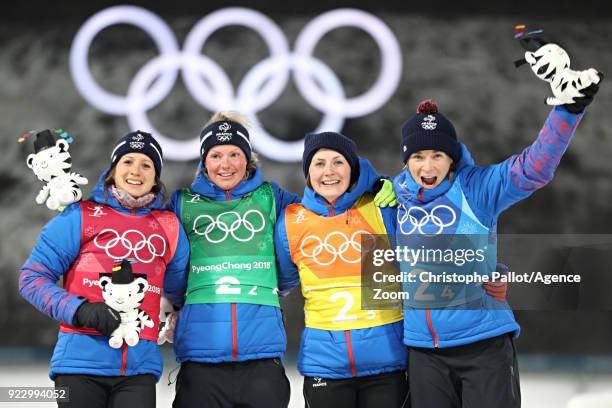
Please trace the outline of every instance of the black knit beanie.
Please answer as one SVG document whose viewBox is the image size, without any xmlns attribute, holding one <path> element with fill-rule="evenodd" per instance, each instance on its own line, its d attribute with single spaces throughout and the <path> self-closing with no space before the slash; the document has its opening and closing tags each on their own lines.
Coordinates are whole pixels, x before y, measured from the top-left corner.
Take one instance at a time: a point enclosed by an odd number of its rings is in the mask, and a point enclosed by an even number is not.
<svg viewBox="0 0 612 408">
<path fill-rule="evenodd" d="M 139 130 L 128 134 L 118 140 L 111 154 L 111 168 L 115 166 L 124 155 L 130 153 L 141 153 L 146 155 L 153 161 L 155 172 L 157 177 L 161 177 L 161 172 L 163 164 L 163 153 L 160 145 L 150 133 L 144 132 Z"/>
<path fill-rule="evenodd" d="M 324 148 L 330 149 L 341 153 L 347 161 L 351 168 L 351 185 L 359 176 L 359 158 L 357 154 L 357 148 L 355 143 L 347 137 L 339 133 L 333 132 L 322 132 L 320 133 L 310 133 L 306 135 L 304 143 L 303 160 L 303 170 L 305 177 L 308 177 L 310 164 L 314 155 L 319 149 Z"/>
<path fill-rule="evenodd" d="M 203 163 L 208 152 L 212 147 L 219 145 L 234 145 L 240 148 L 245 154 L 247 161 L 251 160 L 251 147 L 248 130 L 238 122 L 227 120 L 222 120 L 210 124 L 201 131 L 200 138 L 200 155 Z"/>
<path fill-rule="evenodd" d="M 401 131 L 402 135 L 401 151 L 404 164 L 405 164 L 412 153 L 422 150 L 433 150 L 442 151 L 452 158 L 455 163 L 459 161 L 461 154 L 460 145 L 458 141 L 455 129 L 451 122 L 443 115 L 439 113 L 437 105 L 432 100 L 425 100 L 419 104 L 416 114 L 403 124 Z"/>
</svg>

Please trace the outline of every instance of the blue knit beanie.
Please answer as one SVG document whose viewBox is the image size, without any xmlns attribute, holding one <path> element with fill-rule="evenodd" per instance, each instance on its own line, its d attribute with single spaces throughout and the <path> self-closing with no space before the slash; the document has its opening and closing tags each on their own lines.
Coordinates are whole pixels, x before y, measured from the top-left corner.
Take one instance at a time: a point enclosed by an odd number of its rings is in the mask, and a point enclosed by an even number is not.
<svg viewBox="0 0 612 408">
<path fill-rule="evenodd" d="M 320 149 L 325 148 L 333 150 L 342 154 L 351 168 L 351 183 L 358 179 L 359 175 L 359 158 L 357 154 L 357 148 L 355 143 L 347 137 L 339 133 L 333 132 L 322 132 L 320 133 L 310 133 L 306 135 L 304 143 L 303 160 L 303 170 L 305 177 L 308 177 L 310 164 L 315 153 Z"/>
</svg>

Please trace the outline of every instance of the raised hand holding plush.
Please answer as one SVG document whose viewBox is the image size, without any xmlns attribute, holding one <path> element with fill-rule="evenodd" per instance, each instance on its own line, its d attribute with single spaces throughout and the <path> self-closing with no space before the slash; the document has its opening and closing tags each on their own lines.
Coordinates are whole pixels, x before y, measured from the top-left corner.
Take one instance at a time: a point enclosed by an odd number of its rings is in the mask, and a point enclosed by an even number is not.
<svg viewBox="0 0 612 408">
<path fill-rule="evenodd" d="M 595 94 L 598 90 L 598 85 L 604 75 L 593 68 L 580 71 L 570 70 L 570 58 L 566 51 L 558 45 L 547 41 L 541 36 L 542 30 L 537 30 L 524 33 L 525 26 L 517 24 L 515 36 L 526 51 L 523 59 L 515 61 L 515 67 L 527 63 L 538 78 L 550 83 L 553 96 L 546 98 L 547 105 L 564 105 L 571 113 L 580 113 L 592 101 Z"/>
<path fill-rule="evenodd" d="M 70 171 L 72 164 L 70 153 L 68 153 L 69 145 L 72 139 L 67 133 L 60 129 L 46 130 L 36 133 L 36 139 L 34 143 L 35 153 L 28 155 L 27 160 L 27 165 L 41 181 L 46 183 L 36 197 L 36 201 L 39 205 L 45 203 L 49 209 L 62 211 L 68 205 L 81 200 L 82 192 L 79 185 L 85 185 L 89 182 L 85 177 Z M 19 139 L 20 142 L 24 141 L 32 132 L 28 132 Z"/>
</svg>

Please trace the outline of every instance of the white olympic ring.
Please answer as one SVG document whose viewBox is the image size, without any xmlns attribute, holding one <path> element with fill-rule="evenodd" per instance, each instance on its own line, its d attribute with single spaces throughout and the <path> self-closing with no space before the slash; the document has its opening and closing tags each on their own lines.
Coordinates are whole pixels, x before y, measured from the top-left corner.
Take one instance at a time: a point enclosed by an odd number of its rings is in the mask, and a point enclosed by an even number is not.
<svg viewBox="0 0 612 408">
<path fill-rule="evenodd" d="M 155 257 L 164 256 L 166 251 L 166 242 L 163 237 L 157 234 L 151 234 L 148 238 L 140 231 L 132 229 L 124 231 L 121 235 L 115 230 L 110 228 L 108 228 L 101 231 L 94 239 L 94 245 L 100 249 L 104 249 L 108 257 L 115 259 L 123 259 L 127 258 L 132 254 L 139 261 L 145 263 L 149 263 L 153 261 Z M 105 245 L 101 245 L 98 240 L 104 233 L 110 233 L 114 235 Z M 125 254 L 112 254 L 110 250 L 116 247 L 119 243 L 125 250 Z M 139 251 L 146 247 L 146 246 L 151 257 L 143 260 L 139 255 Z M 162 248 L 161 253 L 157 253 L 156 247 L 153 243 L 153 238 L 158 238 L 162 244 Z M 136 234 L 140 240 L 135 245 L 126 237 L 131 233 Z"/>
<path fill-rule="evenodd" d="M 430 214 L 423 208 L 416 206 L 410 207 L 407 211 L 404 205 L 401 205 L 397 214 L 397 219 L 400 226 L 400 230 L 403 234 L 408 235 L 412 234 L 416 229 L 422 235 L 439 235 L 445 228 L 454 224 L 456 220 L 456 213 L 452 208 L 446 205 L 438 205 L 432 208 Z M 439 216 L 435 215 L 436 210 L 447 210 L 451 214 L 452 218 L 449 222 L 445 223 L 443 221 Z M 439 229 L 432 234 L 427 234 L 421 229 L 431 221 Z M 408 220 L 413 227 L 407 233 L 404 229 L 404 226 Z M 421 213 L 423 216 L 419 219 L 413 215 L 413 212 Z"/>
<path fill-rule="evenodd" d="M 223 241 L 231 234 L 234 239 L 241 242 L 248 242 L 254 237 L 256 232 L 262 231 L 266 225 L 265 218 L 262 213 L 254 209 L 252 209 L 245 212 L 243 217 L 237 211 L 228 211 L 217 215 L 216 219 L 209 215 L 203 214 L 197 217 L 196 218 L 193 223 L 193 232 L 201 236 L 204 236 L 210 243 L 219 243 Z M 256 228 L 252 222 L 247 220 L 247 216 L 252 213 L 256 214 L 261 219 L 261 226 Z M 197 225 L 198 221 L 201 217 L 210 221 L 203 233 L 197 230 Z M 250 234 L 249 238 L 240 238 L 235 233 L 242 224 Z M 220 239 L 212 239 L 209 235 L 215 228 L 216 227 L 224 233 L 223 237 Z M 223 216 L 233 215 L 236 218 L 229 226 L 222 220 Z"/>
<path fill-rule="evenodd" d="M 199 156 L 198 138 L 181 142 L 160 134 L 147 119 L 146 111 L 160 103 L 170 93 L 180 69 L 187 89 L 197 102 L 209 111 L 236 110 L 244 112 L 255 125 L 252 143 L 263 155 L 278 161 L 300 161 L 302 156 L 303 140 L 288 142 L 279 140 L 264 130 L 255 116 L 275 101 L 285 89 L 292 69 L 297 89 L 307 102 L 325 115 L 315 131 L 329 130 L 340 131 L 346 117 L 362 116 L 379 109 L 393 94 L 399 83 L 402 70 L 401 50 L 397 40 L 388 27 L 378 18 L 361 10 L 351 9 L 337 9 L 321 14 L 304 27 L 297 37 L 295 51 L 291 54 L 287 40 L 279 26 L 262 13 L 251 9 L 236 7 L 224 8 L 202 18 L 188 34 L 182 52 L 178 46 L 170 28 L 162 19 L 145 9 L 134 6 L 114 6 L 98 12 L 87 20 L 76 35 L 70 53 L 71 72 L 77 88 L 86 100 L 98 109 L 110 114 L 127 116 L 130 127 L 150 131 L 158 138 L 164 149 L 166 157 L 171 160 L 190 160 Z M 138 71 L 124 97 L 105 91 L 94 80 L 88 66 L 88 50 L 95 36 L 104 28 L 118 23 L 133 24 L 151 35 L 160 53 Z M 330 31 L 343 26 L 353 26 L 367 32 L 377 43 L 382 55 L 381 71 L 373 86 L 362 95 L 346 98 L 340 81 L 331 69 L 313 56 L 314 49 L 323 36 Z M 254 30 L 262 37 L 270 52 L 270 57 L 258 63 L 245 75 L 236 93 L 228 76 L 219 65 L 201 53 L 203 46 L 212 33 L 227 25 L 240 25 Z"/>
<path fill-rule="evenodd" d="M 363 246 L 354 239 L 360 234 L 367 234 L 369 237 L 373 235 L 367 231 L 359 230 L 353 233 L 350 238 L 344 233 L 337 231 L 332 232 L 327 235 L 324 240 L 315 235 L 308 235 L 300 242 L 300 251 L 303 256 L 308 258 L 312 258 L 318 265 L 325 266 L 333 264 L 339 256 L 344 262 L 352 264 L 360 262 L 362 258 L 361 250 Z M 312 253 L 308 254 L 304 251 L 304 245 L 309 240 L 315 240 L 318 244 L 312 251 Z M 361 255 L 356 259 L 348 259 L 343 255 L 351 247 Z M 333 245 L 329 243 L 330 239 L 335 236 L 339 236 L 345 241 L 336 249 Z M 318 259 L 318 255 L 320 255 L 324 249 L 333 256 L 329 261 L 323 262 Z M 376 242 L 374 238 L 372 245 L 366 249 L 366 251 L 370 250 L 375 246 Z"/>
</svg>

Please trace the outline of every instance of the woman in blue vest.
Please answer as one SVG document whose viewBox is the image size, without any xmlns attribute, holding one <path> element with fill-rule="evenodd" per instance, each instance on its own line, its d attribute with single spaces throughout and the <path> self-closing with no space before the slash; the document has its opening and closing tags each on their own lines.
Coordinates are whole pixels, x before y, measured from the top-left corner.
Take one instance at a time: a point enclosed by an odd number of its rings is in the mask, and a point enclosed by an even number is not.
<svg viewBox="0 0 612 408">
<path fill-rule="evenodd" d="M 536 141 L 522 152 L 494 165 L 483 167 L 476 165 L 466 147 L 458 141 L 454 126 L 431 101 L 423 101 L 416 112 L 403 126 L 401 149 L 405 169 L 394 181 L 394 188 L 399 202 L 397 233 L 398 246 L 413 243 L 426 236 L 463 235 L 495 237 L 497 220 L 501 212 L 550 182 L 559 163 L 583 114 L 583 109 L 592 99 L 592 95 L 572 105 L 555 107 L 549 115 Z M 428 297 L 420 305 L 416 298 L 404 312 L 404 343 L 408 346 L 410 355 L 409 370 L 412 405 L 418 407 L 452 408 L 461 406 L 478 407 L 520 407 L 520 392 L 516 353 L 513 342 L 520 330 L 508 305 L 483 294 L 481 287 L 458 285 L 454 289 L 464 290 L 461 299 L 444 285 L 433 284 L 423 293 Z M 494 249 L 488 265 L 495 265 Z M 414 293 L 413 286 L 407 284 L 407 291 Z"/>
<path fill-rule="evenodd" d="M 292 204 L 281 214 L 276 230 L 277 254 L 280 269 L 279 284 L 281 291 L 287 292 L 300 283 L 305 300 L 306 327 L 302 335 L 297 368 L 305 378 L 303 388 L 306 406 L 314 408 L 393 407 L 405 407 L 408 397 L 408 384 L 406 376 L 407 353 L 402 343 L 402 314 L 400 309 L 378 310 L 362 310 L 361 305 L 361 251 L 367 239 L 361 233 L 368 235 L 387 234 L 393 237 L 395 226 L 395 210 L 390 207 L 377 209 L 371 191 L 379 178 L 369 162 L 358 157 L 354 142 L 339 133 L 326 132 L 306 135 L 303 157 L 303 168 L 307 183 L 301 203 Z"/>
<path fill-rule="evenodd" d="M 70 205 L 45 226 L 29 257 L 22 267 L 19 282 L 20 294 L 40 311 L 60 323 L 60 331 L 51 362 L 50 376 L 57 387 L 68 387 L 68 402 L 58 398 L 59 407 L 142 407 L 155 408 L 155 385 L 162 373 L 162 359 L 157 342 L 159 323 L 160 298 L 162 291 L 173 304 L 180 307 L 183 302 L 189 249 L 187 239 L 174 213 L 162 210 L 164 189 L 160 179 L 162 167 L 162 149 L 149 133 L 131 132 L 118 141 L 111 155 L 111 166 L 101 176 L 89 200 Z M 36 149 L 54 148 L 55 140 L 50 131 L 37 134 Z M 63 278 L 63 288 L 56 285 Z"/>
</svg>

